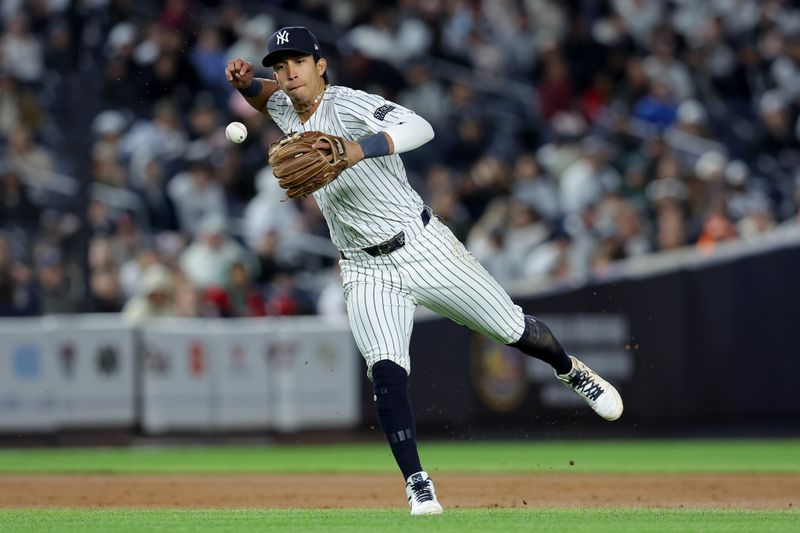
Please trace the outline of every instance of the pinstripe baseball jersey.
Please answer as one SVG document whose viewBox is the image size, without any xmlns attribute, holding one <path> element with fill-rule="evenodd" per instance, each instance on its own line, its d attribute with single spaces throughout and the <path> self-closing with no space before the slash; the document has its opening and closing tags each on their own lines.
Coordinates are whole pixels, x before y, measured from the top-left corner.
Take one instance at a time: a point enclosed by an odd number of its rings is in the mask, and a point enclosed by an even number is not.
<svg viewBox="0 0 800 533">
<path fill-rule="evenodd" d="M 504 345 L 519 341 L 525 329 L 524 314 L 503 289 L 463 246 L 443 223 L 425 211 L 421 197 L 410 187 L 400 156 L 394 155 L 366 159 L 346 170 L 334 181 L 313 194 L 328 224 L 334 244 L 345 253 L 340 263 L 348 316 L 357 346 L 366 360 L 369 376 L 376 361 L 391 360 L 411 372 L 409 343 L 413 325 L 413 315 L 417 305 L 423 305 Z M 267 102 L 267 112 L 284 133 L 320 131 L 353 140 L 385 130 L 390 125 L 400 123 L 413 112 L 378 96 L 340 86 L 328 86 L 321 103 L 306 123 L 302 123 L 285 93 L 277 90 Z M 401 244 L 390 251 L 373 254 L 366 249 L 399 237 Z"/>
<path fill-rule="evenodd" d="M 367 247 L 384 241 L 419 216 L 423 203 L 419 194 L 410 186 L 399 154 L 367 159 L 341 173 L 338 178 L 313 194 L 329 226 L 333 243 L 341 250 Z M 284 133 L 319 131 L 353 140 L 385 130 L 387 126 L 401 122 L 405 116 L 413 112 L 379 96 L 340 86 L 328 86 L 318 107 L 306 123 L 302 123 L 293 108 L 289 97 L 282 91 L 276 91 L 268 100 L 267 109 L 270 116 Z"/>
</svg>

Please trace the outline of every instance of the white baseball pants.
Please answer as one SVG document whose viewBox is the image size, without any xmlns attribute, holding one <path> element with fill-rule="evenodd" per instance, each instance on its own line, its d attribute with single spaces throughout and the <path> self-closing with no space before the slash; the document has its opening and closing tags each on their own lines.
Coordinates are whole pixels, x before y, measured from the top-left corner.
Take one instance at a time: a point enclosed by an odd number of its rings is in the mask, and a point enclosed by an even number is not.
<svg viewBox="0 0 800 533">
<path fill-rule="evenodd" d="M 347 258 L 340 261 L 348 317 L 358 347 L 366 361 L 370 380 L 373 363 L 389 359 L 411 372 L 409 346 L 413 325 L 413 315 L 417 305 L 422 305 L 435 312 L 503 344 L 517 342 L 523 334 L 525 325 L 522 309 L 514 303 L 505 291 L 463 246 L 446 225 L 433 216 L 426 227 L 419 218 L 406 229 L 406 245 L 387 255 L 374 257 L 360 250 L 346 250 Z"/>
</svg>

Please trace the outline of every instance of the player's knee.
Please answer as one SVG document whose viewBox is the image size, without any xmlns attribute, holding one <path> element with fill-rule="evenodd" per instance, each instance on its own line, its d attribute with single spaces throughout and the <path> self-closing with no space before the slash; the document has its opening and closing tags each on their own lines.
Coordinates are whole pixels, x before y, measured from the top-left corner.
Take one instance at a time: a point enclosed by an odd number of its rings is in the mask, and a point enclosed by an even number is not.
<svg viewBox="0 0 800 533">
<path fill-rule="evenodd" d="M 375 363 L 372 367 L 373 389 L 377 410 L 385 410 L 392 409 L 406 400 L 407 396 L 407 391 L 408 375 L 404 368 L 389 360 L 382 360 Z"/>
<path fill-rule="evenodd" d="M 508 343 L 513 346 L 523 346 L 532 347 L 543 350 L 552 351 L 561 350 L 561 346 L 547 325 L 540 320 L 530 315 L 525 315 L 525 328 L 521 337 L 515 343 Z"/>
<path fill-rule="evenodd" d="M 498 343 L 503 344 L 512 345 L 524 337 L 524 334 L 527 329 L 528 315 L 525 315 L 517 305 L 513 323 L 509 321 L 503 329 L 491 332 L 488 336 Z"/>
</svg>

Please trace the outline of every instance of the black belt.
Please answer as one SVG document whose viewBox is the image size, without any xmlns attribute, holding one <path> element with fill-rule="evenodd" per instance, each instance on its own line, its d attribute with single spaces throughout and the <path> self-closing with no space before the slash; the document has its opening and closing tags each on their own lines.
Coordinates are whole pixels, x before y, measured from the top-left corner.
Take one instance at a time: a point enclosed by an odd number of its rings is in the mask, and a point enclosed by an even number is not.
<svg viewBox="0 0 800 533">
<path fill-rule="evenodd" d="M 377 245 L 364 248 L 361 250 L 363 251 L 371 256 L 376 257 L 389 254 L 403 247 L 406 243 L 405 231 L 401 231 L 391 238 Z M 424 227 L 430 222 L 431 217 L 431 213 L 428 207 L 424 207 L 420 216 Z M 343 252 L 340 252 L 342 259 L 348 259 Z"/>
</svg>

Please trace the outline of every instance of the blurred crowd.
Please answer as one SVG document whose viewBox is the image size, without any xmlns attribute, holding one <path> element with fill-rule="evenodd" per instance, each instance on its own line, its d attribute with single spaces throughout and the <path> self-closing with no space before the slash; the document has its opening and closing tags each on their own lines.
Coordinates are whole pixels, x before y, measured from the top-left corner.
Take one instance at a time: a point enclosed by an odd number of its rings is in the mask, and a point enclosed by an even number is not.
<svg viewBox="0 0 800 533">
<path fill-rule="evenodd" d="M 620 259 L 694 246 L 710 254 L 719 241 L 753 239 L 779 225 L 800 224 L 800 2 L 793 0 L 398 0 L 306 0 L 255 2 L 219 0 L 0 0 L 0 316 L 85 312 L 121 312 L 135 319 L 158 316 L 251 316 L 343 313 L 344 307 L 335 252 L 329 243 L 327 227 L 313 199 L 285 202 L 266 163 L 266 148 L 282 133 L 229 87 L 222 72 L 229 57 L 252 61 L 259 76 L 272 76 L 259 64 L 271 32 L 284 25 L 307 24 L 320 38 L 332 82 L 381 94 L 416 111 L 435 125 L 435 141 L 403 156 L 411 182 L 436 213 L 500 282 L 525 281 L 531 286 L 581 283 L 606 277 Z M 242 145 L 228 143 L 222 130 L 231 119 L 245 123 L 250 133 Z"/>
</svg>

